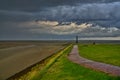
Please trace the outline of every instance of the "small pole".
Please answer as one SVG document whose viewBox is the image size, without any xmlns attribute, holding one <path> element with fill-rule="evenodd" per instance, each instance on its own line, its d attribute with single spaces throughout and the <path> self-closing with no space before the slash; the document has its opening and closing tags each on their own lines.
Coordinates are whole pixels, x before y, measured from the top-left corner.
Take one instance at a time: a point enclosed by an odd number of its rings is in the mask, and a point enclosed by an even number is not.
<svg viewBox="0 0 120 80">
<path fill-rule="evenodd" d="M 76 36 L 76 43 L 78 43 L 78 36 Z"/>
</svg>

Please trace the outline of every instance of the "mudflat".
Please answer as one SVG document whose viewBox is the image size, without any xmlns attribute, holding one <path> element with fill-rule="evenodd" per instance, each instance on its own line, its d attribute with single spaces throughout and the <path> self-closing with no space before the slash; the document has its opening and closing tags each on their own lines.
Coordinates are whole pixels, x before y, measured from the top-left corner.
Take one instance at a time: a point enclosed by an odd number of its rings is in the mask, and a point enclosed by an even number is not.
<svg viewBox="0 0 120 80">
<path fill-rule="evenodd" d="M 34 64 L 44 59 L 49 56 L 58 51 L 64 47 L 64 45 L 63 45 L 64 43 L 60 44 L 56 43 L 58 44 L 54 43 L 43 43 L 39 44 L 41 43 L 35 44 L 37 43 L 33 43 L 31 44 L 23 45 L 23 46 L 21 45 L 6 47 L 0 49 L 0 80 L 4 80 L 17 73 Z"/>
</svg>

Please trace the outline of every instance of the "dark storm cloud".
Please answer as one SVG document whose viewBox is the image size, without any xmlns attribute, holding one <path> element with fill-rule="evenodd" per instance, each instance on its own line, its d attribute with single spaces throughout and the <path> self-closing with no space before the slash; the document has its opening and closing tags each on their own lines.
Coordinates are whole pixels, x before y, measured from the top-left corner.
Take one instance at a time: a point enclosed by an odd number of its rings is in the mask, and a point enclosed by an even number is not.
<svg viewBox="0 0 120 80">
<path fill-rule="evenodd" d="M 14 38 L 21 39 L 37 39 L 41 38 L 41 39 L 45 38 L 49 38 L 51 37 L 56 38 L 60 37 L 62 38 L 67 36 L 67 38 L 71 38 L 71 36 L 76 36 L 74 35 L 78 34 L 82 37 L 86 36 L 89 37 L 93 37 L 97 36 L 101 37 L 106 36 L 112 37 L 116 36 L 120 36 L 120 11 L 120 1 L 118 0 L 0 0 L 0 39 L 9 39 L 11 38 L 16 39 Z M 62 30 L 60 26 L 56 26 L 54 30 L 53 26 L 41 26 L 41 24 L 37 23 L 38 22 L 42 20 L 56 21 L 65 22 L 63 21 L 70 22 L 76 22 L 80 24 L 84 22 L 85 23 L 89 22 L 94 24 L 95 23 L 101 25 L 100 27 L 97 27 L 97 25 L 93 26 L 94 27 L 87 28 L 81 31 L 81 27 L 78 31 L 78 28 L 76 27 L 74 28 L 73 26 L 69 25 L 71 27 L 63 27 L 67 25 L 65 25 L 61 26 L 64 28 Z M 80 26 L 77 24 L 76 24 L 76 25 Z"/>
<path fill-rule="evenodd" d="M 94 3 L 80 4 L 80 3 L 73 6 L 66 5 L 62 6 L 58 6 L 54 7 L 46 8 L 42 11 L 41 12 L 37 12 L 36 16 L 37 16 L 38 19 L 43 20 L 51 20 L 66 21 L 73 21 L 77 22 L 75 21 L 81 22 L 79 21 L 90 22 L 88 21 L 96 22 L 101 25 L 108 26 L 115 26 L 119 27 L 120 15 L 120 2 L 113 2 L 111 3 Z"/>
<path fill-rule="evenodd" d="M 23 21 L 27 21 L 31 20 L 33 15 L 32 14 L 32 13 L 20 11 L 16 11 L 4 10 L 0 10 L 0 22 L 14 22 Z"/>
<path fill-rule="evenodd" d="M 10 16 L 14 17 L 18 16 L 19 18 L 19 16 L 23 18 L 23 19 L 25 18 L 24 15 L 27 16 L 28 16 L 33 13 L 37 13 L 38 14 L 33 14 L 34 18 L 36 16 L 38 18 L 44 17 L 46 16 L 49 20 L 49 18 L 51 19 L 55 18 L 54 19 L 66 17 L 67 19 L 72 18 L 70 19 L 76 20 L 80 18 L 85 19 L 85 18 L 89 19 L 90 17 L 90 19 L 94 17 L 98 18 L 102 15 L 103 18 L 102 19 L 106 18 L 106 15 L 103 14 L 107 14 L 107 16 L 111 16 L 111 18 L 112 18 L 116 17 L 115 18 L 119 16 L 119 13 L 117 12 L 117 14 L 111 12 L 114 12 L 118 11 L 120 6 L 116 6 L 119 5 L 120 3 L 118 2 L 118 5 L 116 2 L 120 0 L 68 0 L 70 1 L 66 0 L 33 0 L 35 1 L 31 0 L 0 0 L 0 17 L 2 17 L 7 16 L 4 19 L 7 17 L 8 19 Z M 112 8 L 113 6 L 114 11 L 113 10 L 108 12 L 107 12 L 109 10 Z M 96 15 L 97 14 L 100 16 L 98 17 L 92 15 Z M 45 11 L 47 8 L 48 10 L 45 13 Z M 110 6 L 109 4 L 110 2 Z M 83 10 L 83 14 L 82 12 Z M 73 14 L 74 12 L 74 16 Z M 80 16 L 81 14 L 81 18 Z M 115 9 L 116 8 L 118 9 Z M 106 11 L 105 10 L 106 10 L 108 10 Z"/>
<path fill-rule="evenodd" d="M 45 7 L 53 7 L 63 5 L 73 5 L 77 3 L 102 3 L 115 2 L 120 0 L 0 0 L 0 9 L 4 10 L 2 9 L 9 10 L 14 10 L 29 11 L 35 11 L 40 10 Z"/>
<path fill-rule="evenodd" d="M 72 5 L 77 2 L 79 1 L 77 0 L 0 0 L 0 5 L 1 3 L 0 8 L 0 9 L 11 10 L 15 10 L 30 11 L 35 11 L 40 10 L 45 7 L 50 7 L 62 5 Z"/>
<path fill-rule="evenodd" d="M 65 20 L 69 19 L 73 20 L 77 19 L 75 20 L 79 19 L 77 20 L 82 19 L 94 19 L 92 20 L 96 19 L 95 20 L 99 19 L 97 20 L 101 19 L 99 20 L 105 19 L 109 20 L 116 19 L 120 19 L 120 2 L 116 2 L 112 3 L 95 3 L 89 4 L 91 3 L 87 4 L 78 4 L 74 6 L 65 6 L 67 5 L 63 6 L 59 6 L 45 9 L 47 10 L 42 12 L 43 13 L 45 13 L 43 15 L 49 18 L 53 18 L 55 19 L 57 18 L 60 19 L 58 18 L 63 19 L 67 19 Z"/>
</svg>

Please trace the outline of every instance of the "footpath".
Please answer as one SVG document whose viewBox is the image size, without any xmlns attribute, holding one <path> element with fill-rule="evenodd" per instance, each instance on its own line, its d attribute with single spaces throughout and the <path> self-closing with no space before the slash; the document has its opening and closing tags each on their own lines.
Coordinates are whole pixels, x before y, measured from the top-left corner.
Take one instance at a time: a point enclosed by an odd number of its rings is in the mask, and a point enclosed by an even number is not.
<svg viewBox="0 0 120 80">
<path fill-rule="evenodd" d="M 99 71 L 106 73 L 113 76 L 120 76 L 120 67 L 116 66 L 115 66 L 108 64 L 103 63 L 90 60 L 87 59 L 82 57 L 79 55 L 78 46 L 76 45 L 75 44 L 71 52 L 69 53 L 68 58 L 69 60 L 75 63 L 80 64 L 80 65 L 85 67 L 88 68 Z"/>
</svg>

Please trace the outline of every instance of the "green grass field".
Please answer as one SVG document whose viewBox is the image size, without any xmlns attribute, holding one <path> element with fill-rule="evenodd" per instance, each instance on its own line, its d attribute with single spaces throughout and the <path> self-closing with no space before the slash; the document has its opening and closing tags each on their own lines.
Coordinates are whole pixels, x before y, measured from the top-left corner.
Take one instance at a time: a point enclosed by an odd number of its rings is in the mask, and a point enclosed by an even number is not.
<svg viewBox="0 0 120 80">
<path fill-rule="evenodd" d="M 86 58 L 97 61 L 106 63 L 114 65 L 120 66 L 120 44 L 98 44 L 94 45 L 90 44 L 79 44 L 79 49 L 80 55 Z"/>
<path fill-rule="evenodd" d="M 55 62 L 42 77 L 40 80 L 119 80 L 120 78 L 108 76 L 107 74 L 100 72 L 94 71 L 90 69 L 85 68 L 77 64 L 73 63 L 72 62 L 68 60 L 67 55 L 70 51 L 71 51 L 72 47 L 67 50 L 63 52 L 65 53 L 59 58 L 55 61 Z M 38 78 L 39 80 L 39 77 Z"/>
<path fill-rule="evenodd" d="M 67 56 L 70 51 L 71 51 L 72 47 L 72 46 L 63 51 L 58 53 L 57 54 L 52 56 L 46 60 L 41 64 L 37 65 L 36 66 L 32 68 L 32 70 L 20 78 L 14 79 L 17 80 L 120 80 L 120 77 L 113 77 L 101 72 L 92 70 L 87 68 L 84 68 L 84 67 L 74 63 L 68 60 Z M 80 48 L 83 45 L 79 45 Z"/>
</svg>

